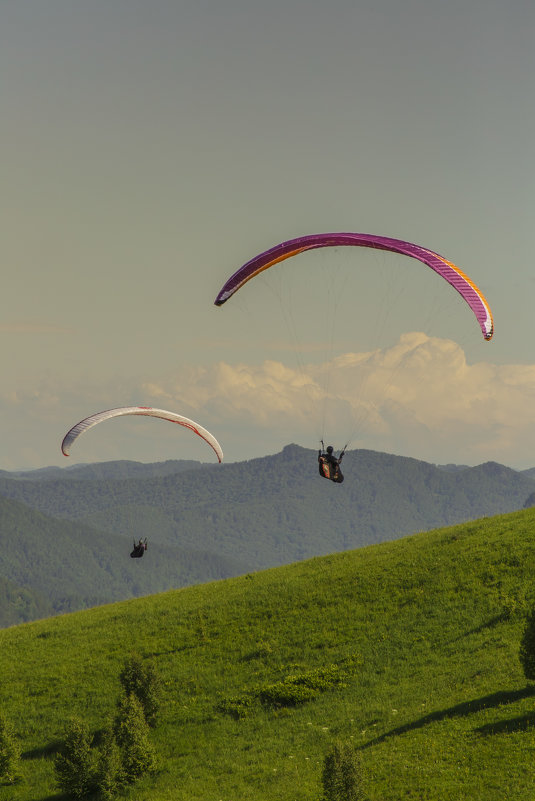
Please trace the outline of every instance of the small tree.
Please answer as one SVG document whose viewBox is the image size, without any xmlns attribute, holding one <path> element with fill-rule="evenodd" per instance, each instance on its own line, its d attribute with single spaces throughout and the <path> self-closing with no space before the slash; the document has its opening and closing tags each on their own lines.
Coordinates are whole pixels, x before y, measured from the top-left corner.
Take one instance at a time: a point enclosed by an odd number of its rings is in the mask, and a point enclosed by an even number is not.
<svg viewBox="0 0 535 801">
<path fill-rule="evenodd" d="M 140 655 L 132 654 L 130 658 L 125 661 L 122 672 L 120 674 L 120 680 L 126 696 L 134 695 L 141 704 L 145 718 L 149 726 L 155 727 L 160 704 L 161 683 L 153 661 L 143 661 Z"/>
<path fill-rule="evenodd" d="M 99 750 L 95 781 L 96 787 L 104 801 L 110 801 L 120 790 L 125 782 L 125 777 L 122 765 L 121 753 L 116 741 L 112 726 L 111 725 L 105 730 Z"/>
<path fill-rule="evenodd" d="M 93 783 L 93 768 L 94 762 L 91 747 L 92 738 L 87 727 L 84 722 L 76 718 L 72 718 L 66 727 L 65 738 L 64 742 L 54 761 L 54 767 L 58 786 L 76 798 L 80 798 L 91 791 Z"/>
<path fill-rule="evenodd" d="M 17 778 L 17 768 L 20 755 L 20 750 L 14 736 L 12 727 L 8 720 L 0 713 L 0 778 L 9 782 L 14 782 Z"/>
<path fill-rule="evenodd" d="M 521 639 L 519 655 L 525 676 L 529 680 L 535 680 L 535 609 L 532 609 L 527 618 L 526 625 Z"/>
<path fill-rule="evenodd" d="M 337 743 L 325 758 L 322 777 L 323 787 L 323 801 L 365 801 L 366 797 L 363 788 L 361 767 L 359 757 L 355 749 L 351 744 Z"/>
<path fill-rule="evenodd" d="M 142 707 L 136 696 L 131 694 L 120 702 L 114 729 L 116 739 L 122 753 L 122 764 L 126 780 L 132 782 L 143 774 L 152 770 L 155 765 L 155 755 L 154 750 L 149 740 L 149 728 L 144 715 Z"/>
</svg>

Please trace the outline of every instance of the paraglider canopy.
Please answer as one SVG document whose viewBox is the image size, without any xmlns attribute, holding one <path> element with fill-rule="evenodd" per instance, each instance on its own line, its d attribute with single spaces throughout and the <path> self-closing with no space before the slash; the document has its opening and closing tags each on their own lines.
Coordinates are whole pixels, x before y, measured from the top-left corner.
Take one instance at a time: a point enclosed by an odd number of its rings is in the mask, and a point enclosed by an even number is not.
<svg viewBox="0 0 535 801">
<path fill-rule="evenodd" d="M 61 448 L 64 455 L 69 457 L 71 446 L 78 437 L 94 426 L 106 420 L 127 415 L 136 415 L 156 417 L 178 424 L 189 429 L 206 441 L 214 451 L 220 464 L 223 459 L 223 452 L 221 446 L 213 435 L 197 423 L 183 416 L 176 413 L 156 408 L 140 406 L 122 407 L 103 411 L 92 415 L 82 420 L 70 429 L 64 437 Z"/>
<path fill-rule="evenodd" d="M 216 297 L 215 305 L 221 306 L 250 279 L 272 266 L 307 250 L 329 247 L 346 246 L 355 246 L 366 247 L 389 251 L 415 258 L 431 268 L 457 290 L 472 310 L 478 321 L 485 339 L 490 340 L 493 334 L 493 321 L 489 305 L 478 287 L 454 264 L 433 251 L 418 245 L 402 240 L 377 235 L 357 233 L 327 233 L 307 235 L 283 242 L 256 256 L 245 264 L 228 279 Z"/>
</svg>

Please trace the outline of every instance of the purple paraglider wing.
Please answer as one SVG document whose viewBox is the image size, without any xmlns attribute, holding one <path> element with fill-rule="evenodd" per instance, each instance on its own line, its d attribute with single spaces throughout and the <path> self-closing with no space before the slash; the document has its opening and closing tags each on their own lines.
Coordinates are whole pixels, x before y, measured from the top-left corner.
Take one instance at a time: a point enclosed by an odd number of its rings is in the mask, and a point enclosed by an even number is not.
<svg viewBox="0 0 535 801">
<path fill-rule="evenodd" d="M 219 292 L 214 305 L 221 306 L 250 279 L 274 265 L 307 250 L 329 247 L 356 246 L 374 248 L 393 252 L 417 259 L 427 265 L 454 287 L 471 308 L 479 323 L 485 340 L 490 340 L 493 334 L 493 320 L 489 305 L 479 288 L 453 263 L 431 250 L 409 242 L 388 237 L 361 233 L 328 233 L 307 235 L 283 242 L 256 256 L 245 264 L 230 277 Z"/>
</svg>

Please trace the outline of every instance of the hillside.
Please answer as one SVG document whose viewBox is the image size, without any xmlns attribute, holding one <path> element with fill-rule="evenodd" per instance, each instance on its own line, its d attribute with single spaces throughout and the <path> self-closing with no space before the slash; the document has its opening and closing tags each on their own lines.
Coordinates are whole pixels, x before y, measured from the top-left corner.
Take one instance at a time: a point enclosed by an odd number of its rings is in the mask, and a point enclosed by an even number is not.
<svg viewBox="0 0 535 801">
<path fill-rule="evenodd" d="M 348 452 L 344 461 L 345 483 L 339 486 L 319 479 L 315 452 L 291 444 L 277 455 L 229 465 L 202 467 L 166 475 L 124 479 L 77 480 L 56 478 L 44 481 L 0 478 L 0 496 L 14 499 L 49 516 L 67 518 L 98 529 L 130 538 L 148 535 L 155 546 L 170 545 L 204 550 L 233 560 L 238 556 L 250 571 L 383 541 L 419 531 L 523 508 L 534 486 L 531 478 L 494 462 L 453 472 L 413 459 L 363 450 Z"/>
<path fill-rule="evenodd" d="M 52 777 L 52 758 L 69 714 L 79 714 L 97 733 L 114 710 L 122 661 L 133 649 L 154 660 L 165 686 L 161 720 L 152 737 L 159 755 L 159 769 L 125 794 L 129 801 L 205 801 L 209 799 L 303 801 L 320 798 L 321 761 L 335 739 L 350 739 L 360 751 L 369 801 L 421 799 L 428 801 L 524 801 L 535 796 L 532 760 L 535 686 L 526 683 L 517 657 L 525 613 L 535 600 L 533 535 L 535 510 L 531 509 L 240 577 L 19 626 L 0 632 L 0 707 L 15 723 L 23 747 L 22 781 L 13 787 L 0 787 L 0 801 L 42 801 L 59 798 Z M 260 690 L 289 677 L 308 675 L 317 670 L 340 671 L 343 679 L 304 704 L 274 708 L 255 701 Z M 248 703 L 248 716 L 236 719 L 220 710 Z"/>
<path fill-rule="evenodd" d="M 128 555 L 133 543 L 124 537 L 111 535 L 79 523 L 51 518 L 12 500 L 0 497 L 0 623 L 0 627 L 58 613 L 71 611 L 209 580 L 235 575 L 245 571 L 245 565 L 239 561 L 198 549 L 162 545 L 143 560 L 131 560 Z"/>
</svg>

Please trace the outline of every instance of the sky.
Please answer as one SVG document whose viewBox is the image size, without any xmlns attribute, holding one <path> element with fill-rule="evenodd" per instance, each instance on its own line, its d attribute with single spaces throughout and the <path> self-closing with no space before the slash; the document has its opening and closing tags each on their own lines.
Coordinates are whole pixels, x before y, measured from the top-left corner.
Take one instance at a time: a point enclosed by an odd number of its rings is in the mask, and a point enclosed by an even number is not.
<svg viewBox="0 0 535 801">
<path fill-rule="evenodd" d="M 310 0 L 151 0 L 19 0 L 0 3 L 0 151 L 3 288 L 0 299 L 0 469 L 14 470 L 106 460 L 214 459 L 209 447 L 188 431 L 157 420 L 130 418 L 104 423 L 75 444 L 69 461 L 59 452 L 63 435 L 79 420 L 102 409 L 138 404 L 173 410 L 198 422 L 217 437 L 229 462 L 276 453 L 289 442 L 316 449 L 319 438 L 440 463 L 478 464 L 494 460 L 518 469 L 535 466 L 535 359 L 532 318 L 535 284 L 532 241 L 535 215 L 535 49 L 535 5 L 529 0 L 333 0 L 328 4 Z M 327 230 L 365 232 L 409 240 L 439 252 L 458 265 L 485 293 L 495 317 L 495 338 L 485 343 L 474 318 L 453 290 L 422 265 L 400 256 L 347 248 L 300 255 L 251 281 L 221 309 L 212 304 L 223 282 L 252 256 L 286 239 Z"/>
</svg>

